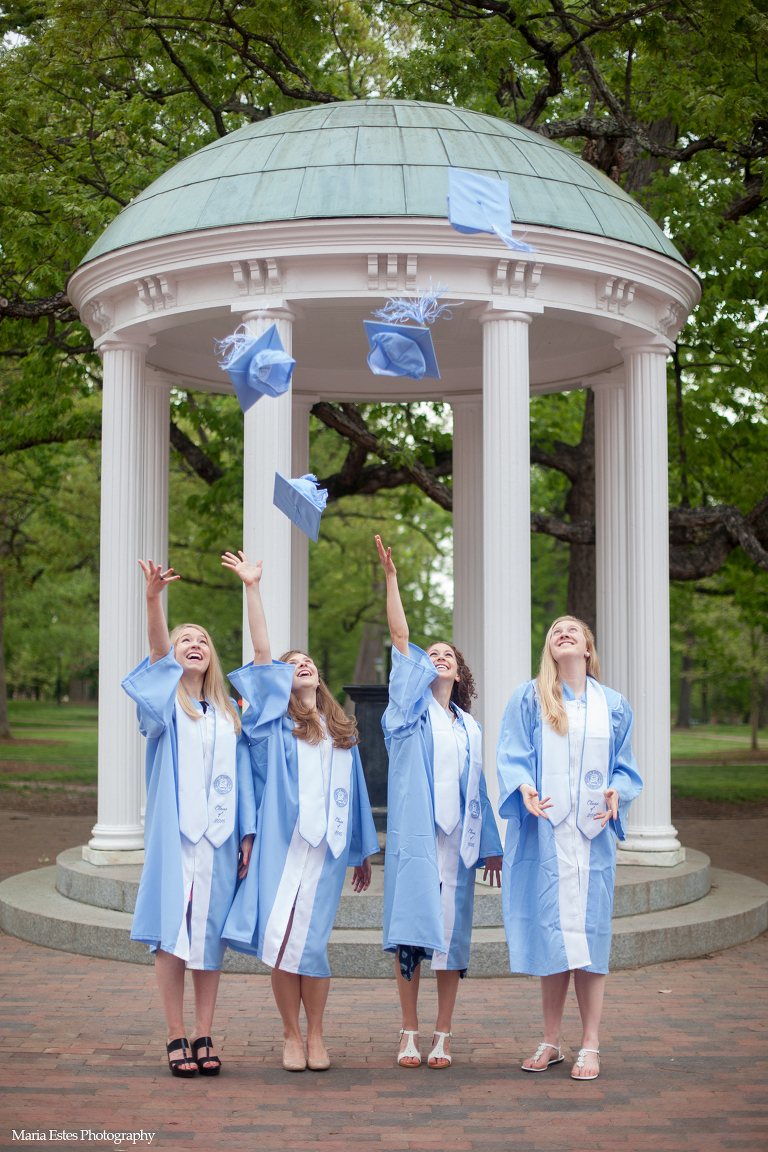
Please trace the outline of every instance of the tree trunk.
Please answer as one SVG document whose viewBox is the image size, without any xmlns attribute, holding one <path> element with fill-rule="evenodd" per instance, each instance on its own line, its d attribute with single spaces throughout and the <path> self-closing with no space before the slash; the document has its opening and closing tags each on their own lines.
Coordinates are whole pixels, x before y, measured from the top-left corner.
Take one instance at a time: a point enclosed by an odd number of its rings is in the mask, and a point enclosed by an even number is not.
<svg viewBox="0 0 768 1152">
<path fill-rule="evenodd" d="M 762 645 L 761 629 L 753 629 L 751 638 L 752 658 L 752 667 L 750 673 L 750 713 L 751 749 L 754 753 L 758 751 L 758 733 L 761 691 L 762 687 L 759 666 L 759 657 Z"/>
<path fill-rule="evenodd" d="M 593 391 L 589 388 L 586 392 L 586 401 L 581 441 L 579 447 L 582 457 L 582 464 L 577 477 L 573 481 L 566 499 L 565 510 L 571 521 L 595 520 L 595 400 Z M 570 544 L 569 576 L 566 612 L 584 621 L 596 633 L 596 552 L 594 544 Z"/>
<path fill-rule="evenodd" d="M 384 651 L 383 642 L 384 628 L 383 624 L 376 622 L 365 622 L 358 651 L 352 682 L 356 684 L 375 684 L 381 682 L 380 678 L 384 665 Z"/>
<path fill-rule="evenodd" d="M 761 685 L 757 671 L 753 670 L 751 674 L 750 711 L 751 745 L 751 749 L 754 753 L 759 750 L 758 737 L 759 709 L 761 689 Z"/>
<path fill-rule="evenodd" d="M 0 571 L 0 738 L 7 738 L 11 736 L 7 705 L 6 671 L 5 666 L 4 643 L 5 597 L 5 573 Z"/>
<path fill-rule="evenodd" d="M 692 680 L 690 675 L 694 662 L 690 650 L 685 650 L 682 659 L 682 671 L 680 682 L 678 713 L 676 727 L 681 728 L 689 728 L 691 720 L 691 710 Z"/>
</svg>

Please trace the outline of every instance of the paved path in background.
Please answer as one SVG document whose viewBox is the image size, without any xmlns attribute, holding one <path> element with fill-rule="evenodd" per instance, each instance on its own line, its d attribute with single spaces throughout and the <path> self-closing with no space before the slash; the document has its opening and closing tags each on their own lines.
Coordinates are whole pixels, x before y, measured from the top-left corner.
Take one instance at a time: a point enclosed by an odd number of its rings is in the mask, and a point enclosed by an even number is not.
<svg viewBox="0 0 768 1152">
<path fill-rule="evenodd" d="M 538 982 L 532 979 L 467 980 L 461 986 L 454 1023 L 454 1066 L 446 1072 L 394 1067 L 398 1016 L 394 981 L 333 981 L 325 1030 L 333 1065 L 327 1073 L 286 1074 L 280 1066 L 280 1028 L 267 977 L 224 976 L 214 1034 L 226 1065 L 219 1079 L 174 1080 L 164 1067 L 162 1017 L 151 968 L 57 953 L 0 935 L 0 1058 L 2 1062 L 0 1152 L 23 1147 L 12 1139 L 12 1130 L 155 1131 L 152 1148 L 282 1150 L 350 1152 L 365 1148 L 482 1152 L 517 1148 L 532 1152 L 593 1152 L 723 1152 L 737 1148 L 754 1152 L 768 1147 L 768 1047 L 765 1024 L 768 1013 L 768 936 L 710 958 L 620 972 L 609 978 L 602 1036 L 603 1074 L 595 1083 L 575 1083 L 568 1077 L 571 1060 L 538 1076 L 524 1075 L 517 1066 L 535 1047 L 540 1034 Z M 568 999 L 563 1034 L 572 1051 L 579 1045 L 576 1002 Z M 432 1027 L 436 1008 L 434 987 L 426 987 L 422 998 L 423 1028 Z M 34 1147 L 71 1148 L 75 1145 L 42 1141 Z M 86 1139 L 77 1147 L 106 1147 Z"/>
</svg>

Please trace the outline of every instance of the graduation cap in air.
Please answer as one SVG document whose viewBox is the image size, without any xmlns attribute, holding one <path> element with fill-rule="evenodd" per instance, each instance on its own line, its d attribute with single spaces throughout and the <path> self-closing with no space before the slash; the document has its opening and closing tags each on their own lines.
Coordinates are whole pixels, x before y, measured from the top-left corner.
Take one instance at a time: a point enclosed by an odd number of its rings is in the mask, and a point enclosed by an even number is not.
<svg viewBox="0 0 768 1152">
<path fill-rule="evenodd" d="M 463 169 L 449 168 L 448 219 L 454 229 L 465 234 L 484 232 L 495 233 L 511 250 L 533 252 L 532 247 L 514 239 L 512 233 L 509 187 L 507 181 L 486 177 Z"/>
<path fill-rule="evenodd" d="M 326 506 L 328 494 L 327 490 L 318 488 L 315 475 L 308 474 L 296 479 L 287 479 L 276 471 L 273 503 L 280 510 L 313 541 L 317 543 L 322 512 Z"/>
<path fill-rule="evenodd" d="M 367 363 L 375 375 L 405 377 L 420 380 L 425 376 L 429 378 L 440 378 L 429 328 L 365 320 L 364 324 L 370 347 Z"/>
<path fill-rule="evenodd" d="M 284 350 L 276 325 L 273 323 L 257 338 L 242 326 L 228 338 L 217 342 L 216 351 L 221 357 L 220 366 L 228 373 L 244 414 L 264 395 L 275 397 L 287 392 L 295 362 Z"/>
<path fill-rule="evenodd" d="M 442 314 L 448 312 L 448 304 L 439 304 L 439 298 L 449 289 L 439 286 L 435 289 L 430 281 L 429 289 L 414 297 L 391 297 L 384 308 L 373 313 L 379 321 L 364 320 L 364 324 L 370 347 L 367 363 L 374 374 L 404 377 L 420 380 L 424 377 L 440 379 L 429 326 Z M 417 326 L 406 323 L 413 320 Z"/>
</svg>

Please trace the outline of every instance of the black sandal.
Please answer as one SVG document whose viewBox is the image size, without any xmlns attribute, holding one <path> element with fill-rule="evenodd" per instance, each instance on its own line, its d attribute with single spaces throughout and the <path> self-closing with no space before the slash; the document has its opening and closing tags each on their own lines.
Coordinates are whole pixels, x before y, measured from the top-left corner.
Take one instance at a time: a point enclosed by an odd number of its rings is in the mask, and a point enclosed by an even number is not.
<svg viewBox="0 0 768 1152">
<path fill-rule="evenodd" d="M 191 1046 L 193 1057 L 197 1063 L 197 1067 L 201 1075 L 214 1076 L 219 1074 L 222 1064 L 218 1057 L 211 1055 L 200 1058 L 197 1054 L 200 1048 L 206 1048 L 210 1050 L 213 1046 L 211 1036 L 198 1038 L 194 1041 Z M 205 1064 L 209 1064 L 215 1061 L 215 1065 L 211 1067 L 206 1067 Z"/>
<path fill-rule="evenodd" d="M 169 1068 L 173 1076 L 184 1078 L 190 1078 L 196 1075 L 196 1069 L 192 1068 L 182 1068 L 181 1065 L 195 1063 L 196 1062 L 193 1056 L 189 1057 L 183 1056 L 179 1058 L 172 1060 L 170 1056 L 171 1052 L 178 1050 L 184 1051 L 188 1049 L 193 1050 L 185 1036 L 169 1042 L 166 1046 L 168 1057 Z"/>
</svg>

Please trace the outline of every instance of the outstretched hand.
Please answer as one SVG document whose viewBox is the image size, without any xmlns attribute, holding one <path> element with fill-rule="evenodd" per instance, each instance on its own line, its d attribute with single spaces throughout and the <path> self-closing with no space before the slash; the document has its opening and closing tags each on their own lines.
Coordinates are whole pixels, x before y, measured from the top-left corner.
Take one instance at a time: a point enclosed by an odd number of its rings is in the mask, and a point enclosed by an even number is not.
<svg viewBox="0 0 768 1152">
<path fill-rule="evenodd" d="M 376 534 L 375 539 L 380 560 L 387 577 L 391 576 L 396 577 L 397 571 L 392 560 L 392 551 L 390 547 L 385 550 L 380 537 Z"/>
<path fill-rule="evenodd" d="M 255 565 L 251 564 L 241 550 L 236 555 L 228 551 L 222 555 L 222 566 L 226 567 L 235 573 L 241 580 L 246 587 L 260 582 L 262 571 L 262 560 L 257 561 Z"/>
<path fill-rule="evenodd" d="M 528 812 L 537 817 L 542 817 L 549 820 L 546 810 L 554 805 L 549 803 L 550 797 L 540 800 L 538 792 L 532 785 L 526 784 L 522 784 L 519 789 L 523 799 L 524 804 Z"/>
<path fill-rule="evenodd" d="M 606 789 L 604 793 L 606 804 L 606 811 L 596 813 L 593 818 L 602 820 L 601 827 L 603 829 L 610 819 L 616 820 L 618 815 L 619 798 L 617 790 L 613 789 Z"/>
<path fill-rule="evenodd" d="M 357 893 L 367 890 L 371 882 L 372 870 L 370 858 L 366 858 L 361 866 L 355 866 L 353 872 L 351 883 L 353 890 Z"/>
<path fill-rule="evenodd" d="M 164 573 L 160 564 L 156 564 L 151 560 L 145 561 L 137 560 L 145 576 L 147 597 L 159 596 L 167 585 L 174 580 L 180 579 L 180 576 L 173 574 L 174 570 L 170 568 Z"/>
</svg>

